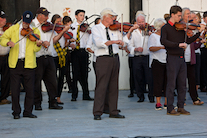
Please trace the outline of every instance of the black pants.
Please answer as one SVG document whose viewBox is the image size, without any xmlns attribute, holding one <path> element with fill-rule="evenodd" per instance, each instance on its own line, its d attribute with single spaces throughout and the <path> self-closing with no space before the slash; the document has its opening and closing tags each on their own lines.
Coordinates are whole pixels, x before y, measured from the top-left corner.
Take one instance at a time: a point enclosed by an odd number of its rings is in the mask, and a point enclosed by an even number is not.
<svg viewBox="0 0 207 138">
<path fill-rule="evenodd" d="M 191 65 L 190 63 L 186 63 L 187 65 L 187 75 L 188 81 L 189 91 L 191 98 L 193 101 L 193 102 L 198 100 L 198 94 L 196 89 L 196 85 L 195 72 L 195 65 Z"/>
<path fill-rule="evenodd" d="M 0 56 L 0 66 L 1 82 L 1 90 L 0 101 L 7 98 L 9 96 L 10 88 L 10 76 L 8 64 L 8 55 L 4 55 L 6 56 Z"/>
<path fill-rule="evenodd" d="M 196 85 L 200 85 L 200 71 L 201 61 L 201 57 L 199 53 L 196 53 L 196 59 L 195 70 L 196 84 Z"/>
<path fill-rule="evenodd" d="M 149 67 L 149 57 L 148 55 L 146 56 L 135 56 L 133 60 L 133 66 L 134 78 L 135 88 L 137 95 L 139 98 L 144 97 L 144 92 L 146 92 L 146 84 L 148 84 L 149 91 L 148 96 L 149 97 L 153 97 L 153 86 L 152 73 L 150 68 Z"/>
<path fill-rule="evenodd" d="M 49 103 L 51 104 L 56 102 L 55 96 L 56 98 L 57 94 L 57 81 L 55 65 L 53 58 L 54 57 L 48 56 L 42 56 L 37 58 L 37 67 L 35 73 L 35 95 L 34 104 L 36 105 L 40 104 L 41 105 L 42 98 L 41 87 L 41 81 L 43 80 L 45 84 L 49 98 Z"/>
<path fill-rule="evenodd" d="M 184 107 L 184 103 L 186 94 L 186 86 L 187 70 L 185 60 L 183 57 L 172 55 L 167 55 L 167 65 L 166 63 L 167 71 L 167 85 L 166 89 L 167 105 L 167 111 L 170 112 L 174 109 L 173 102 L 174 104 L 174 91 L 176 86 L 177 86 L 177 90 L 178 96 L 177 95 L 178 100 L 177 104 L 178 108 L 182 108 Z"/>
<path fill-rule="evenodd" d="M 207 85 L 207 48 L 201 48 L 201 63 L 200 70 L 201 68 L 200 73 L 200 87 L 201 89 L 206 87 Z"/>
<path fill-rule="evenodd" d="M 166 64 L 164 63 L 162 63 L 155 59 L 154 58 L 151 66 L 152 67 L 153 81 L 153 88 L 154 96 L 159 97 L 163 96 L 162 95 L 162 92 L 164 92 L 164 97 L 166 97 L 166 91 L 167 79 L 166 68 Z"/>
<path fill-rule="evenodd" d="M 71 75 L 71 51 L 69 50 L 67 50 L 67 56 L 66 54 L 67 58 L 66 57 L 67 61 L 66 64 L 67 62 L 66 67 L 66 79 L 68 86 L 69 89 L 72 90 L 72 83 L 73 81 Z"/>
<path fill-rule="evenodd" d="M 118 100 L 118 81 L 120 64 L 119 62 L 119 58 L 118 56 L 114 57 L 102 56 L 104 57 L 97 57 L 96 66 L 96 81 L 95 96 L 94 101 L 93 114 L 96 115 L 102 115 L 103 113 L 105 102 L 106 100 L 108 101 L 109 109 L 110 114 L 114 115 L 118 114 L 117 108 Z"/>
<path fill-rule="evenodd" d="M 130 93 L 133 94 L 135 89 L 134 79 L 133 66 L 133 61 L 134 57 L 128 57 L 128 62 L 130 77 L 129 76 L 130 88 Z"/>
<path fill-rule="evenodd" d="M 22 76 L 24 80 L 25 93 L 26 92 L 24 103 L 24 110 L 23 115 L 29 115 L 31 114 L 33 109 L 34 93 L 35 74 L 35 69 L 30 69 L 24 68 L 24 61 L 20 60 L 18 60 L 16 67 L 17 68 L 10 68 L 11 84 L 12 84 L 11 87 L 12 105 L 13 115 L 20 114 L 21 112 L 21 108 L 19 103 L 20 93 L 20 80 Z"/>
<path fill-rule="evenodd" d="M 81 87 L 82 85 L 83 94 L 83 98 L 87 98 L 89 97 L 88 80 L 88 53 L 84 50 L 86 49 L 78 49 L 80 50 L 75 49 L 71 54 L 72 66 L 73 81 L 72 94 L 72 98 L 76 99 L 78 96 L 78 90 L 77 83 L 79 80 Z"/>
</svg>

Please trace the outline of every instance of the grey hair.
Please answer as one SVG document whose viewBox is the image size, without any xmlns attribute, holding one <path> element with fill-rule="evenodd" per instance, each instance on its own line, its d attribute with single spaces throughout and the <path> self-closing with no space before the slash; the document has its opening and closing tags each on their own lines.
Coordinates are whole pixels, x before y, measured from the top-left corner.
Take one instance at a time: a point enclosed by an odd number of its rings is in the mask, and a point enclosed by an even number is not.
<svg viewBox="0 0 207 138">
<path fill-rule="evenodd" d="M 166 21 L 164 19 L 160 18 L 159 18 L 155 20 L 154 23 L 154 27 L 156 30 L 160 30 L 163 23 L 167 24 L 166 23 Z"/>
<path fill-rule="evenodd" d="M 138 17 L 143 17 L 145 20 L 145 15 L 143 14 L 138 14 L 136 17 L 136 22 Z"/>
<path fill-rule="evenodd" d="M 190 12 L 190 9 L 186 7 L 182 9 L 182 17 L 183 17 L 186 10 L 189 10 Z"/>
<path fill-rule="evenodd" d="M 101 19 L 102 21 L 104 16 L 108 16 L 110 14 L 103 14 L 105 15 L 101 15 Z"/>
</svg>

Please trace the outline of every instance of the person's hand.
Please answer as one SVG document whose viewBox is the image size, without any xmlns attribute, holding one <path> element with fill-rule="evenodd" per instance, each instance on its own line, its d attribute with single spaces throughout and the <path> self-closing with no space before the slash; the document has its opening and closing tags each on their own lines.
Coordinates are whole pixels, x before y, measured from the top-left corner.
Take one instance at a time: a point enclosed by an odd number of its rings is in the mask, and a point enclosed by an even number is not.
<svg viewBox="0 0 207 138">
<path fill-rule="evenodd" d="M 70 47 L 73 49 L 77 48 L 76 47 L 76 45 L 74 44 L 70 44 Z"/>
<path fill-rule="evenodd" d="M 64 32 L 68 31 L 70 28 L 70 26 L 65 26 L 63 29 Z"/>
<path fill-rule="evenodd" d="M 206 39 L 203 39 L 199 42 L 203 43 L 206 43 Z"/>
<path fill-rule="evenodd" d="M 87 48 L 87 51 L 91 52 L 89 53 L 94 53 L 94 52 L 91 48 Z"/>
<path fill-rule="evenodd" d="M 121 40 L 118 40 L 114 42 L 117 44 L 123 46 L 124 44 L 125 43 Z"/>
<path fill-rule="evenodd" d="M 41 40 L 36 40 L 36 43 L 39 48 L 42 44 L 44 42 Z"/>
<path fill-rule="evenodd" d="M 77 41 L 73 38 L 72 38 L 68 41 L 73 42 Z"/>
<path fill-rule="evenodd" d="M 139 48 L 135 48 L 134 51 L 137 52 L 143 52 L 143 48 L 141 47 L 137 47 Z"/>
<path fill-rule="evenodd" d="M 11 41 L 10 40 L 7 44 L 7 46 L 12 47 L 16 46 L 15 45 L 15 43 Z"/>
<path fill-rule="evenodd" d="M 185 43 L 181 43 L 180 42 L 179 47 L 184 49 L 184 51 L 187 47 L 187 44 Z"/>
<path fill-rule="evenodd" d="M 199 32 L 201 32 L 206 29 L 205 28 L 206 26 L 204 24 L 200 24 L 200 27 Z"/>
<path fill-rule="evenodd" d="M 140 27 L 136 24 L 134 24 L 133 27 L 132 26 L 129 30 L 129 33 L 132 33 L 133 31 L 134 30 L 139 28 Z"/>
</svg>

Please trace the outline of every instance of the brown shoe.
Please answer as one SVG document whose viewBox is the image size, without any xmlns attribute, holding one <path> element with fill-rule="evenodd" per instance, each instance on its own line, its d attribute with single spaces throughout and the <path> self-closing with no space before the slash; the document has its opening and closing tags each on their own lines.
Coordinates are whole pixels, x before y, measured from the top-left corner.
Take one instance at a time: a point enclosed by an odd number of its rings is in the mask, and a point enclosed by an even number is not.
<svg viewBox="0 0 207 138">
<path fill-rule="evenodd" d="M 0 104 L 1 105 L 6 104 L 10 104 L 12 102 L 6 99 L 5 99 L 1 101 Z"/>
<path fill-rule="evenodd" d="M 203 105 L 205 103 L 202 101 L 198 100 L 192 103 L 195 105 Z"/>
<path fill-rule="evenodd" d="M 175 110 L 174 108 L 171 112 L 167 112 L 167 115 L 171 115 L 178 116 L 181 114 L 176 111 Z"/>
<path fill-rule="evenodd" d="M 179 108 L 178 107 L 177 112 L 183 115 L 190 115 L 190 112 L 186 111 L 184 108 Z"/>
</svg>

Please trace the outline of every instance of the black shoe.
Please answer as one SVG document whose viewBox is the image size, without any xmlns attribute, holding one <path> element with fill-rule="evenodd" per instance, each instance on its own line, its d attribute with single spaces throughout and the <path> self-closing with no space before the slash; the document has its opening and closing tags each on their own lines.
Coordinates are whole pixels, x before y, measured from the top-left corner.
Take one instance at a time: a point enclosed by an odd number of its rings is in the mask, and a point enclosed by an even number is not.
<svg viewBox="0 0 207 138">
<path fill-rule="evenodd" d="M 118 114 L 116 115 L 109 115 L 109 118 L 125 118 L 125 116 L 123 115 Z"/>
<path fill-rule="evenodd" d="M 90 97 L 85 97 L 87 98 L 83 98 L 83 100 L 93 101 L 94 99 Z"/>
<path fill-rule="evenodd" d="M 108 114 L 109 114 L 109 110 L 104 110 L 103 113 Z M 121 110 L 119 109 L 116 110 L 119 112 L 121 112 Z"/>
<path fill-rule="evenodd" d="M 20 119 L 20 115 L 16 114 L 17 115 L 13 115 L 14 119 Z"/>
<path fill-rule="evenodd" d="M 134 94 L 132 93 L 131 92 L 128 96 L 129 98 L 134 97 Z"/>
<path fill-rule="evenodd" d="M 64 108 L 62 106 L 58 106 L 58 104 L 56 103 L 51 104 L 49 105 L 49 109 L 59 109 L 60 110 Z"/>
<path fill-rule="evenodd" d="M 71 101 L 77 101 L 76 98 L 72 98 Z"/>
<path fill-rule="evenodd" d="M 68 93 L 72 93 L 72 89 L 71 88 L 68 92 Z"/>
<path fill-rule="evenodd" d="M 116 110 L 119 112 L 121 112 L 121 110 L 119 109 Z"/>
<path fill-rule="evenodd" d="M 155 97 L 149 97 L 150 104 L 151 103 L 155 103 L 154 98 Z"/>
<path fill-rule="evenodd" d="M 33 114 L 29 114 L 31 115 L 23 115 L 23 117 L 33 118 L 37 118 L 37 116 Z"/>
<path fill-rule="evenodd" d="M 94 118 L 94 120 L 101 120 L 101 116 L 99 115 L 95 115 Z"/>
<path fill-rule="evenodd" d="M 61 102 L 57 102 L 57 104 L 63 105 L 65 103 Z"/>
<path fill-rule="evenodd" d="M 139 98 L 140 99 L 136 102 L 144 102 L 144 99 L 146 98 L 143 97 Z"/>
<path fill-rule="evenodd" d="M 35 105 L 35 110 L 40 110 L 38 111 L 42 110 L 42 109 L 41 105 L 37 104 L 39 105 Z"/>
</svg>

